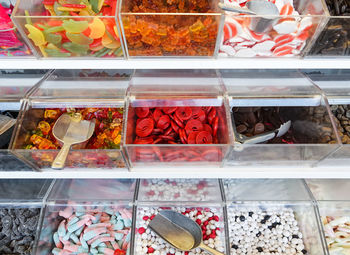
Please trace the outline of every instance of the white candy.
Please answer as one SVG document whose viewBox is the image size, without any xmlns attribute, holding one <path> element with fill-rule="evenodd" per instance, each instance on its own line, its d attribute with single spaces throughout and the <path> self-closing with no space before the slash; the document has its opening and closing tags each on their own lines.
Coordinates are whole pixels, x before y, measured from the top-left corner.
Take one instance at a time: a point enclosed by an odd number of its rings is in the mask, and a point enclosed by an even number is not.
<svg viewBox="0 0 350 255">
<path fill-rule="evenodd" d="M 245 48 L 247 49 L 241 49 L 238 51 L 237 52 L 235 56 L 238 57 L 252 57 L 256 56 L 256 52 L 253 50 L 249 48 Z"/>
<path fill-rule="evenodd" d="M 297 29 L 297 23 L 296 21 L 292 21 L 288 20 L 273 26 L 273 29 L 279 34 L 287 34 L 294 33 Z"/>
<path fill-rule="evenodd" d="M 273 47 L 275 46 L 275 42 L 271 40 L 267 40 L 269 41 L 263 41 L 265 42 L 255 44 L 252 48 L 257 54 L 261 52 L 270 52 Z"/>
</svg>

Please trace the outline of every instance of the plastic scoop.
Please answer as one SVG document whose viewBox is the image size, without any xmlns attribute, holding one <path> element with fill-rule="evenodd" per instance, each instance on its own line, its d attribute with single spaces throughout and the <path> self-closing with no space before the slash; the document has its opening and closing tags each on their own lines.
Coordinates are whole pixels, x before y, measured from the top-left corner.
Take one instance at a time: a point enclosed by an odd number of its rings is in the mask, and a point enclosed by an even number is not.
<svg viewBox="0 0 350 255">
<path fill-rule="evenodd" d="M 11 137 L 12 132 L 12 128 L 16 122 L 16 120 L 8 116 L 2 115 L 0 115 L 0 148 L 7 144 L 9 141 Z"/>
<path fill-rule="evenodd" d="M 242 144 L 254 144 L 261 143 L 267 141 L 276 137 L 280 137 L 282 136 L 290 129 L 291 125 L 291 121 L 289 120 L 280 126 L 279 128 L 272 131 L 257 135 L 250 137 L 240 134 L 238 134 L 235 128 L 236 127 L 234 127 L 236 135 L 236 141 Z"/>
<path fill-rule="evenodd" d="M 237 7 L 229 4 L 219 3 L 218 6 L 223 10 L 233 12 L 246 14 L 253 15 L 257 15 L 257 17 L 252 17 L 249 25 L 250 29 L 257 33 L 265 33 L 271 30 L 274 25 L 279 21 L 280 17 L 275 17 L 279 15 L 279 11 L 275 4 L 266 0 L 252 0 L 247 2 L 246 8 Z"/>
<path fill-rule="evenodd" d="M 52 164 L 52 169 L 63 169 L 69 152 L 72 145 L 82 143 L 90 139 L 94 132 L 95 126 L 95 120 L 91 121 L 83 120 L 81 114 L 77 113 L 72 116 L 67 114 L 63 114 L 56 122 L 53 128 L 53 134 L 56 139 L 63 144 L 63 146 Z"/>
<path fill-rule="evenodd" d="M 194 249 L 198 247 L 212 254 L 217 255 L 224 255 L 224 254 L 214 249 L 209 247 L 203 243 L 202 235 L 202 231 L 199 225 L 195 222 L 189 218 L 181 214 L 171 210 L 162 210 L 155 216 L 148 226 L 158 235 L 176 248 L 183 251 L 188 251 Z"/>
</svg>

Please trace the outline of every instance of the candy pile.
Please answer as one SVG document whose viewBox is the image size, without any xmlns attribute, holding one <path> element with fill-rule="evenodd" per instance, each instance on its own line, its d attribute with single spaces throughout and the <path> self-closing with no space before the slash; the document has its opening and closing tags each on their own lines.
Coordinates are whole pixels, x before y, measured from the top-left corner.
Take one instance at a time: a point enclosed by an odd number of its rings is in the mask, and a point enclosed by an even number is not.
<svg viewBox="0 0 350 255">
<path fill-rule="evenodd" d="M 200 144 L 204 145 L 209 144 L 219 144 L 218 138 L 219 120 L 223 121 L 220 114 L 220 108 L 208 106 L 210 107 L 157 107 L 153 108 L 143 107 L 135 107 L 136 118 L 135 137 L 133 144 Z M 160 161 L 203 161 L 201 160 L 217 161 L 221 159 L 222 154 L 220 150 L 216 148 L 212 148 L 203 150 L 202 148 L 195 149 L 190 148 L 186 151 L 180 150 L 166 149 L 161 151 L 156 146 L 149 149 L 143 148 L 138 148 L 136 156 L 138 160 L 145 161 L 153 161 L 157 159 Z"/>
<path fill-rule="evenodd" d="M 52 251 L 52 254 L 58 255 L 67 254 L 95 254 L 118 255 L 129 254 L 129 248 L 131 234 L 132 216 L 131 210 L 123 208 L 111 207 L 106 206 L 103 210 L 98 208 L 93 209 L 80 207 L 77 207 L 75 213 L 73 207 L 68 207 L 64 210 L 59 212 L 59 215 L 65 218 L 59 224 L 57 231 L 53 235 L 55 246 Z"/>
<path fill-rule="evenodd" d="M 228 207 L 228 219 L 231 253 L 232 255 L 249 254 L 272 254 L 289 255 L 293 254 L 300 255 L 307 254 L 307 251 L 304 246 L 302 238 L 303 236 L 299 229 L 298 224 L 295 218 L 293 210 L 290 208 L 279 208 L 275 209 L 269 208 L 265 210 L 257 209 L 252 210 L 244 209 L 239 209 L 232 207 Z"/>
<path fill-rule="evenodd" d="M 43 150 L 52 149 L 58 149 L 60 146 L 52 134 L 52 129 L 56 121 L 63 113 L 67 112 L 70 114 L 77 113 L 81 113 L 83 119 L 87 120 L 96 119 L 96 123 L 95 132 L 85 148 L 88 149 L 119 149 L 120 147 L 121 135 L 123 119 L 123 108 L 64 108 L 62 109 L 45 109 L 44 115 L 44 119 L 38 123 L 37 128 L 30 133 L 27 138 L 28 142 L 24 149 L 45 149 Z"/>
<path fill-rule="evenodd" d="M 40 208 L 24 208 L 22 209 L 0 209 L 0 254 L 12 254 L 29 255 L 31 254 L 35 238 L 40 212 Z"/>
<path fill-rule="evenodd" d="M 192 179 L 151 179 L 149 180 L 142 180 L 141 183 L 139 195 L 139 199 L 143 200 L 160 201 L 178 201 L 180 200 L 185 201 L 189 201 L 194 199 L 197 201 L 207 201 L 219 190 L 215 190 L 215 186 L 211 184 L 214 182 L 204 180 Z"/>
<path fill-rule="evenodd" d="M 333 55 L 335 56 L 350 55 L 350 50 L 348 42 L 350 39 L 350 20 L 346 17 L 342 18 L 331 18 L 323 31 L 310 51 L 310 55 Z M 350 1 L 348 0 L 337 1 L 333 0 L 325 0 L 326 3 L 331 16 L 350 16 Z"/>
<path fill-rule="evenodd" d="M 210 13 L 215 11 L 215 4 L 207 0 L 172 0 L 166 1 L 154 0 L 146 1 L 138 0 L 123 1 L 124 5 L 121 11 L 132 13 L 167 13 L 170 15 L 124 15 L 122 18 L 123 26 L 126 38 L 128 50 L 130 56 L 213 56 L 216 42 L 219 21 L 217 16 L 211 16 Z M 170 13 L 184 13 L 193 15 L 175 15 Z M 208 15 L 195 15 L 197 13 L 208 13 Z"/>
<path fill-rule="evenodd" d="M 245 107 L 233 108 L 233 116 L 237 130 L 237 132 L 246 135 L 247 137 L 260 134 L 279 128 L 281 124 L 291 120 L 291 127 L 285 135 L 281 137 L 269 140 L 268 143 L 285 143 L 290 144 L 299 143 L 336 143 L 336 136 L 333 130 L 330 118 L 325 107 L 320 106 L 320 107 L 258 107 Z"/>
<path fill-rule="evenodd" d="M 123 55 L 121 44 L 115 18 L 117 0 L 85 0 L 81 1 L 71 0 L 42 0 L 46 11 L 41 15 L 46 16 L 64 16 L 64 18 L 43 18 L 38 21 L 29 17 L 30 13 L 26 11 L 27 19 L 27 23 L 25 26 L 28 32 L 28 36 L 39 49 L 43 57 L 79 57 L 83 56 L 100 57 L 119 57 Z M 86 16 L 91 16 L 91 18 L 86 18 Z"/>
<path fill-rule="evenodd" d="M 284 122 L 289 120 L 283 120 L 279 113 L 279 107 L 234 107 L 232 110 L 237 132 L 246 136 L 249 137 L 261 134 L 278 129 Z M 277 137 L 269 140 L 265 143 L 286 143 L 291 144 L 296 142 L 292 134 L 292 130 L 290 128 L 287 133 L 281 137 Z"/>
<path fill-rule="evenodd" d="M 346 216 L 340 217 L 325 216 L 327 217 L 322 217 L 322 221 L 324 225 L 324 229 L 327 243 L 330 255 L 350 255 L 350 217 Z"/>
<path fill-rule="evenodd" d="M 334 119 L 335 119 L 337 125 L 338 131 L 338 133 L 343 144 L 350 144 L 350 105 L 332 105 L 331 108 L 332 112 L 335 117 Z"/>
<path fill-rule="evenodd" d="M 268 0 L 275 4 L 279 11 L 280 15 L 284 15 L 273 28 L 271 31 L 264 33 L 257 33 L 249 28 L 251 20 L 250 16 L 233 14 L 229 11 L 226 16 L 222 41 L 219 56 L 224 57 L 230 56 L 239 57 L 283 57 L 299 56 L 306 44 L 306 40 L 312 36 L 310 30 L 313 26 L 312 17 L 294 17 L 300 15 L 294 7 L 293 1 L 287 0 Z M 248 1 L 244 0 L 225 0 L 225 2 L 238 6 L 244 7 Z"/>
<path fill-rule="evenodd" d="M 135 254 L 175 255 L 179 255 L 183 254 L 187 255 L 202 254 L 207 254 L 198 248 L 189 252 L 183 252 L 172 247 L 148 228 L 147 229 L 149 223 L 160 210 L 165 209 L 170 209 L 179 212 L 197 222 L 202 228 L 204 243 L 213 248 L 224 253 L 225 248 L 224 241 L 223 225 L 221 221 L 221 216 L 217 208 L 183 208 L 178 207 L 174 208 L 155 208 L 143 207 L 138 209 L 137 231 L 135 243 Z"/>
<path fill-rule="evenodd" d="M 12 23 L 10 16 L 14 7 L 10 1 L 6 2 L 1 1 L 0 4 L 0 56 L 23 56 L 30 55 L 31 53 L 28 47 L 24 44 L 22 39 Z"/>
</svg>

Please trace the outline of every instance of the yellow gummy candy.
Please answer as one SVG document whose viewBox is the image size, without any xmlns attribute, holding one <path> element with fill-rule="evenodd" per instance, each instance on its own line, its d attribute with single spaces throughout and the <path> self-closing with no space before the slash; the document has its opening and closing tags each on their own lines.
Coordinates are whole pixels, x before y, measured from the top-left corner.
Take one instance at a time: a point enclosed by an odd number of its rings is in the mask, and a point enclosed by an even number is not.
<svg viewBox="0 0 350 255">
<path fill-rule="evenodd" d="M 105 24 L 97 17 L 95 17 L 92 23 L 89 24 L 89 29 L 90 27 L 91 32 L 89 36 L 90 38 L 95 39 L 102 38 L 100 37 L 104 36 L 106 28 L 105 29 Z"/>
<path fill-rule="evenodd" d="M 47 42 L 43 33 L 37 28 L 32 25 L 28 24 L 25 25 L 25 26 L 29 32 L 28 37 L 33 41 L 36 46 L 41 46 L 46 44 Z"/>
<path fill-rule="evenodd" d="M 66 35 L 69 40 L 74 43 L 79 44 L 88 45 L 92 43 L 93 41 L 94 40 L 88 37 L 83 34 L 74 34 L 67 32 L 66 31 Z"/>
<path fill-rule="evenodd" d="M 118 30 L 116 26 L 113 27 L 116 37 L 117 36 L 119 39 L 119 35 Z"/>
<path fill-rule="evenodd" d="M 102 38 L 102 45 L 105 46 L 111 44 L 113 42 L 111 38 L 106 34 L 108 33 L 105 33 Z"/>
</svg>

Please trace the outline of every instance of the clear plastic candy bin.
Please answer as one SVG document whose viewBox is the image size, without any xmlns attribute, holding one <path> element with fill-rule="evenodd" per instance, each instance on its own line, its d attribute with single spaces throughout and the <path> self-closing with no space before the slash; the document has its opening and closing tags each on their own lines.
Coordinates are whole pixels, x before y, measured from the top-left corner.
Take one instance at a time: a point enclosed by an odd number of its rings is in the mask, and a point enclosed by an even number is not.
<svg viewBox="0 0 350 255">
<path fill-rule="evenodd" d="M 326 18 L 327 11 L 322 0 L 296 0 L 292 1 L 286 0 L 271 1 L 270 10 L 276 9 L 276 12 L 271 11 L 257 12 L 258 15 L 242 15 L 231 12 L 225 12 L 225 22 L 222 35 L 219 39 L 220 43 L 219 57 L 239 57 L 243 58 L 262 57 L 300 57 L 307 53 L 309 49 L 313 44 L 317 36 L 322 29 Z M 250 1 L 242 0 L 225 0 L 224 3 L 228 5 L 238 6 L 248 6 Z"/>
<path fill-rule="evenodd" d="M 123 148 L 132 167 L 145 167 L 150 166 L 154 167 L 173 166 L 188 164 L 193 164 L 197 166 L 220 165 L 228 150 L 231 139 L 230 124 L 226 102 L 223 96 L 223 88 L 215 72 L 193 71 L 155 71 L 135 72 L 128 93 L 128 101 L 126 107 L 126 123 L 123 144 Z"/>
<path fill-rule="evenodd" d="M 29 48 L 26 43 L 21 36 L 17 29 L 13 24 L 10 18 L 14 7 L 12 2 L 10 0 L 6 1 L 2 1 L 0 4 L 0 58 L 9 57 L 22 57 L 33 56 Z"/>
<path fill-rule="evenodd" d="M 329 180 L 325 179 L 311 179 L 306 181 L 311 190 L 317 202 L 322 223 L 322 229 L 326 240 L 328 251 L 330 255 L 341 254 L 346 254 L 350 252 L 349 243 L 349 237 L 350 213 L 349 209 L 350 203 L 348 194 L 349 194 L 350 183 L 349 180 L 340 180 L 333 179 Z"/>
<path fill-rule="evenodd" d="M 330 114 L 330 109 L 325 99 L 318 88 L 306 77 L 298 72 L 272 70 L 274 71 L 231 71 L 222 70 L 222 76 L 230 101 L 233 130 L 235 140 L 229 156 L 225 162 L 226 165 L 281 165 L 286 164 L 296 166 L 316 164 L 332 152 L 339 148 L 340 144 L 339 138 L 335 128 L 335 124 Z"/>
<path fill-rule="evenodd" d="M 334 164 L 344 166 L 348 166 L 348 159 L 350 155 L 350 126 L 349 122 L 350 112 L 350 90 L 348 86 L 350 79 L 350 72 L 346 70 L 327 70 L 317 74 L 316 73 L 309 75 L 310 77 L 324 92 L 330 105 L 331 115 L 333 117 L 336 127 L 336 129 L 342 144 L 338 150 L 331 154 L 324 160 L 320 164 L 324 166 L 334 166 Z"/>
<path fill-rule="evenodd" d="M 307 254 L 314 255 L 326 254 L 322 237 L 320 232 L 318 215 L 315 207 L 303 180 L 267 180 L 263 179 L 255 180 L 223 179 L 227 206 L 227 214 L 229 238 L 230 254 L 248 254 L 254 252 L 262 252 L 266 253 L 277 252 L 284 255 L 295 254 Z"/>
<path fill-rule="evenodd" d="M 29 90 L 45 75 L 45 71 L 21 70 L 2 70 L 0 73 L 0 171 L 26 171 L 31 170 L 31 168 L 15 157 L 9 150 L 10 141 L 12 136 L 21 105 L 21 101 Z"/>
<path fill-rule="evenodd" d="M 202 229 L 204 243 L 226 254 L 226 246 L 224 216 L 221 193 L 218 180 L 214 179 L 208 180 L 198 180 L 194 179 L 183 181 L 185 180 L 169 179 L 165 180 L 159 179 L 148 179 L 147 184 L 141 180 L 139 192 L 137 201 L 135 235 L 134 254 L 151 254 L 156 250 L 161 253 L 182 254 L 186 254 L 185 252 L 178 250 L 166 243 L 147 227 L 149 223 L 157 213 L 163 210 L 173 210 L 179 212 L 197 222 Z M 175 196 L 165 201 L 163 196 L 159 194 L 150 197 L 150 190 L 162 190 L 172 192 L 176 192 L 177 188 L 192 184 L 193 189 L 200 184 L 204 184 L 203 190 L 212 191 L 212 193 L 208 195 L 203 199 L 198 195 L 194 195 L 190 197 L 186 195 L 184 189 L 179 196 Z M 201 254 L 207 253 L 197 248 L 192 251 Z M 152 236 L 150 242 L 145 241 L 148 235 Z M 200 194 L 202 189 L 196 191 Z M 164 185 L 158 185 L 164 183 Z"/>
<path fill-rule="evenodd" d="M 2 227 L 0 232 L 2 244 L 0 250 L 0 254 L 18 254 L 31 255 L 34 249 L 34 244 L 40 224 L 40 222 L 44 198 L 51 185 L 51 181 L 43 179 L 39 180 L 33 179 L 31 180 L 17 179 L 15 180 L 0 180 L 0 190 L 1 194 L 0 199 L 0 219 L 2 223 Z"/>
<path fill-rule="evenodd" d="M 133 209 L 132 205 L 135 188 L 135 180 L 128 179 L 122 180 L 113 180 L 101 179 L 97 180 L 79 179 L 73 180 L 57 180 L 54 185 L 45 205 L 45 212 L 43 216 L 42 225 L 34 254 L 40 255 L 57 254 L 61 251 L 71 253 L 77 252 L 113 254 L 115 250 L 120 250 L 121 254 L 130 254 L 132 243 L 131 231 L 133 223 Z M 81 245 L 74 245 L 80 241 Z"/>
<path fill-rule="evenodd" d="M 49 169 L 61 146 L 52 135 L 52 128 L 58 117 L 65 113 L 71 114 L 80 113 L 85 120 L 96 119 L 95 132 L 87 143 L 81 144 L 73 147 L 68 156 L 66 164 L 66 168 L 79 168 L 122 169 L 126 170 L 125 162 L 120 147 L 122 136 L 124 113 L 124 97 L 129 82 L 130 72 L 113 70 L 100 73 L 75 70 L 71 71 L 56 70 L 30 94 L 29 99 L 23 103 L 19 121 L 16 126 L 14 138 L 11 147 L 15 154 L 36 169 L 40 170 Z"/>
<path fill-rule="evenodd" d="M 160 1 L 156 0 L 148 1 L 141 1 L 125 0 L 120 2 L 120 10 L 119 17 L 126 47 L 126 51 L 129 57 L 212 57 L 216 55 L 217 49 L 217 39 L 221 17 L 221 13 L 217 5 L 219 1 L 200 0 L 200 1 L 187 0 L 179 1 Z"/>
<path fill-rule="evenodd" d="M 12 16 L 14 22 L 28 42 L 36 56 L 40 58 L 72 58 L 76 57 L 83 58 L 124 58 L 123 46 L 120 38 L 119 25 L 116 19 L 117 0 L 105 1 L 107 0 L 95 1 L 83 1 L 83 2 L 71 0 L 64 1 L 60 0 L 45 1 L 39 0 L 18 0 Z"/>
</svg>

